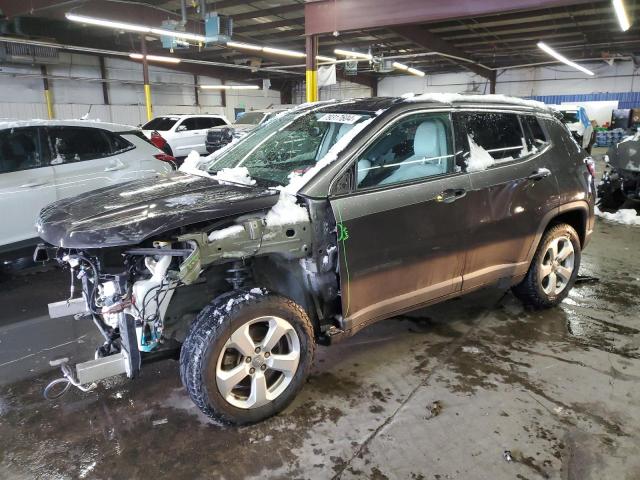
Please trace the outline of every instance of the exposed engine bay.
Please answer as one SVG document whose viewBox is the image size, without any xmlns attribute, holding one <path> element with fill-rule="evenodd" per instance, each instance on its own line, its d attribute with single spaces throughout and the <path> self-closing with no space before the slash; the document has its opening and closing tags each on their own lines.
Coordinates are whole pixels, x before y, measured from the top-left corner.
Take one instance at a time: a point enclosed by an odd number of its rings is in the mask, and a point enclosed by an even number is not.
<svg viewBox="0 0 640 480">
<path fill-rule="evenodd" d="M 315 312 L 317 318 L 333 318 L 339 316 L 338 283 L 338 263 L 334 221 L 329 208 L 319 202 L 311 211 L 319 227 L 314 231 L 310 222 L 281 223 L 269 224 L 262 213 L 245 215 L 233 220 L 218 221 L 197 231 L 175 230 L 133 248 L 124 246 L 92 249 L 69 249 L 39 246 L 35 254 L 35 259 L 54 258 L 71 273 L 70 300 L 61 303 L 61 315 L 71 314 L 92 319 L 104 338 L 104 343 L 96 349 L 95 359 L 79 364 L 73 369 L 64 361 L 60 362 L 64 377 L 53 382 L 45 391 L 47 398 L 57 398 L 73 385 L 87 391 L 105 378 L 124 373 L 130 378 L 138 375 L 145 361 L 175 356 L 190 324 L 201 309 L 224 291 L 247 289 L 285 290 Z M 76 283 L 81 283 L 82 299 L 76 298 Z M 312 249 L 314 243 L 321 248 Z"/>
</svg>

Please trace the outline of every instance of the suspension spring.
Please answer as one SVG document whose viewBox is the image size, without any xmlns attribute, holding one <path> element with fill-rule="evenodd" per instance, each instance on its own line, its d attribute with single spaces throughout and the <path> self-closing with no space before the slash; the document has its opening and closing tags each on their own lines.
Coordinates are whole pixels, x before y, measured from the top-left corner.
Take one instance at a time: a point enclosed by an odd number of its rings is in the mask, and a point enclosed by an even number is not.
<svg viewBox="0 0 640 480">
<path fill-rule="evenodd" d="M 245 282 L 249 276 L 249 271 L 242 261 L 234 261 L 232 268 L 228 269 L 227 270 L 228 277 L 226 277 L 226 281 L 232 285 L 235 290 L 240 289 Z"/>
</svg>

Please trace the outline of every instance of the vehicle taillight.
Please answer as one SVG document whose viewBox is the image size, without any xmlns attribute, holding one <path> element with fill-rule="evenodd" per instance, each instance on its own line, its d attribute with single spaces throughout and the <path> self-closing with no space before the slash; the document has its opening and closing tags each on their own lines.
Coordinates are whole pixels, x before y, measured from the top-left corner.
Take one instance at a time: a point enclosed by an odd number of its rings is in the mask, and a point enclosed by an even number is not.
<svg viewBox="0 0 640 480">
<path fill-rule="evenodd" d="M 161 161 L 163 161 L 172 164 L 172 167 L 173 166 L 175 170 L 177 167 L 177 163 L 176 158 L 170 155 L 163 153 L 159 153 L 154 155 L 155 158 Z"/>
<path fill-rule="evenodd" d="M 167 142 L 157 131 L 153 131 L 151 134 L 150 141 L 153 145 L 160 149 L 162 149 L 167 143 Z"/>
<path fill-rule="evenodd" d="M 595 178 L 596 176 L 595 162 L 594 161 L 591 157 L 589 157 L 584 160 L 587 169 L 592 177 Z"/>
</svg>

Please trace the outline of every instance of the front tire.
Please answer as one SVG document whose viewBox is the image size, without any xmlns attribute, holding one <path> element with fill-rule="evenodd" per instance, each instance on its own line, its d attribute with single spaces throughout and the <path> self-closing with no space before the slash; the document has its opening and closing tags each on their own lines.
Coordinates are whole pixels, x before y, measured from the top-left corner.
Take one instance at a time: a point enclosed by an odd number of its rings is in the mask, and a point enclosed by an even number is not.
<svg viewBox="0 0 640 480">
<path fill-rule="evenodd" d="M 579 238 L 574 228 L 567 224 L 558 224 L 548 229 L 543 236 L 527 273 L 522 282 L 513 288 L 514 294 L 526 305 L 536 309 L 550 308 L 556 306 L 564 300 L 575 283 L 581 260 L 581 246 Z"/>
<path fill-rule="evenodd" d="M 244 424 L 258 422 L 278 413 L 288 406 L 302 387 L 312 364 L 315 346 L 312 324 L 306 312 L 294 302 L 281 296 L 257 289 L 249 291 L 236 291 L 223 295 L 202 310 L 193 324 L 181 350 L 180 367 L 182 381 L 193 402 L 209 417 L 227 423 Z"/>
</svg>

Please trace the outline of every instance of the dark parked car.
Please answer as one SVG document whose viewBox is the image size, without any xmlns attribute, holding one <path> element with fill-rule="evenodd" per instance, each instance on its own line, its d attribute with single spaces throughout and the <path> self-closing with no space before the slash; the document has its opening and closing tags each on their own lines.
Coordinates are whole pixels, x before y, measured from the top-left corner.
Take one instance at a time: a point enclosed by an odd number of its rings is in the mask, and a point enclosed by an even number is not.
<svg viewBox="0 0 640 480">
<path fill-rule="evenodd" d="M 640 132 L 639 132 L 610 147 L 605 157 L 606 167 L 602 180 L 598 186 L 598 205 L 604 210 L 614 211 L 620 208 L 628 201 L 635 202 L 636 207 L 640 198 Z"/>
<path fill-rule="evenodd" d="M 63 369 L 68 380 L 84 387 L 107 376 L 123 373 L 135 377 L 145 361 L 178 346 L 182 381 L 193 401 L 210 417 L 240 423 L 259 421 L 284 409 L 303 386 L 318 343 L 332 344 L 375 322 L 493 284 L 510 287 L 523 302 L 534 308 L 553 307 L 565 298 L 575 282 L 583 249 L 589 240 L 594 225 L 593 163 L 558 119 L 541 104 L 496 96 L 425 96 L 408 99 L 378 98 L 319 103 L 278 117 L 211 160 L 198 176 L 175 171 L 159 179 L 137 181 L 54 203 L 41 212 L 38 227 L 48 249 L 80 275 L 89 313 L 106 336 L 95 360 Z"/>
<path fill-rule="evenodd" d="M 261 110 L 254 110 L 245 113 L 232 124 L 224 126 L 219 126 L 208 129 L 205 144 L 207 152 L 211 153 L 217 150 L 231 142 L 235 139 L 239 139 L 243 137 L 251 131 L 271 119 L 278 113 L 287 109 L 288 107 L 282 108 L 273 108 Z"/>
</svg>

